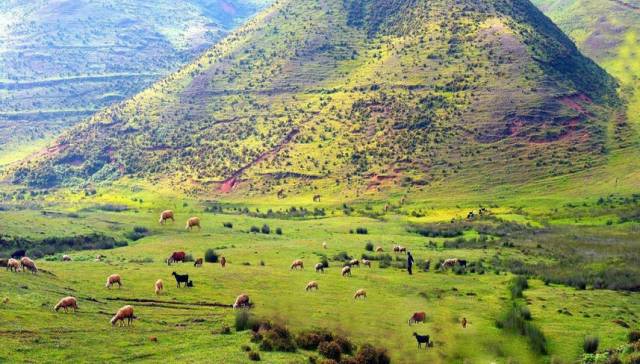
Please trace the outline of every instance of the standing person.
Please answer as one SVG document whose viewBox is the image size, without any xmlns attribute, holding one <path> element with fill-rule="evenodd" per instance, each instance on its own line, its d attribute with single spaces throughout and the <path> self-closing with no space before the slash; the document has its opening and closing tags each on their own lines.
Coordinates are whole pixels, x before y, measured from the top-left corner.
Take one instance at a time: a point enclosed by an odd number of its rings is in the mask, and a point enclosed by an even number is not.
<svg viewBox="0 0 640 364">
<path fill-rule="evenodd" d="M 412 275 L 412 266 L 414 262 L 414 259 L 410 252 L 408 250 L 407 255 L 407 268 L 409 275 Z"/>
<path fill-rule="evenodd" d="M 462 327 L 465 328 L 466 328 L 468 322 L 466 318 L 467 317 L 463 317 L 462 322 Z"/>
</svg>

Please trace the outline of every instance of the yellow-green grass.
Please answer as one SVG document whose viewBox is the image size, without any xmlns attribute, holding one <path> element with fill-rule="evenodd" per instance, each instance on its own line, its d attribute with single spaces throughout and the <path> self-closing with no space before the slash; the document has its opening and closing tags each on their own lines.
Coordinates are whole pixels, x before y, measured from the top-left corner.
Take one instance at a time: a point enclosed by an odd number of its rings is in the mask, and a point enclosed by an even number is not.
<svg viewBox="0 0 640 364">
<path fill-rule="evenodd" d="M 72 262 L 37 261 L 39 267 L 55 275 L 0 272 L 0 298 L 8 297 L 10 302 L 0 305 L 5 345 L 0 349 L 0 358 L 7 360 L 25 355 L 38 362 L 58 362 L 62 360 L 139 361 L 178 360 L 242 363 L 248 360 L 240 345 L 251 345 L 248 333 L 218 334 L 223 325 L 233 326 L 234 314 L 230 308 L 189 305 L 183 303 L 212 302 L 230 304 L 239 293 L 248 293 L 256 305 L 253 311 L 257 315 L 286 322 L 294 332 L 313 327 L 326 327 L 350 336 L 356 343 L 370 342 L 388 347 L 394 361 L 402 363 L 429 362 L 439 363 L 490 362 L 504 363 L 514 359 L 521 363 L 549 362 L 554 357 L 570 363 L 580 355 L 582 336 L 599 335 L 605 346 L 616 346 L 624 341 L 625 330 L 611 322 L 613 316 L 638 325 L 633 312 L 640 310 L 640 299 L 637 294 L 625 294 L 608 291 L 583 291 L 533 282 L 533 288 L 524 294 L 531 298 L 534 321 L 548 337 L 551 355 L 542 357 L 532 353 L 523 338 L 506 333 L 495 327 L 495 320 L 509 303 L 508 288 L 509 275 L 495 273 L 458 275 L 451 273 L 417 272 L 411 278 L 405 271 L 394 268 L 354 268 L 352 277 L 344 278 L 339 275 L 340 263 L 332 261 L 325 274 L 315 273 L 313 267 L 322 252 L 331 257 L 342 250 L 359 257 L 367 240 L 389 251 L 395 242 L 407 246 L 418 259 L 436 259 L 460 256 L 471 260 L 486 259 L 497 253 L 525 259 L 518 250 L 498 248 L 470 250 L 430 250 L 424 246 L 428 239 L 406 232 L 406 220 L 396 215 L 385 222 L 362 217 L 337 217 L 303 221 L 260 219 L 236 215 L 199 214 L 203 220 L 203 231 L 186 232 L 182 221 L 193 212 L 187 207 L 179 210 L 178 221 L 162 227 L 158 225 L 155 211 L 113 213 L 85 211 L 77 218 L 40 214 L 36 211 L 5 211 L 0 214 L 0 225 L 5 233 L 32 235 L 31 224 L 49 225 L 48 235 L 81 233 L 88 229 L 116 233 L 137 225 L 150 227 L 152 235 L 124 248 L 106 251 L 71 252 Z M 203 268 L 195 268 L 189 263 L 167 266 L 163 260 L 173 251 L 182 250 L 201 258 L 208 247 L 228 257 L 229 265 L 223 269 L 218 264 L 205 264 Z M 130 328 L 112 328 L 108 322 L 111 314 L 127 302 L 133 304 L 140 319 Z M 74 295 L 80 299 L 81 310 L 75 314 L 55 313 L 50 308 L 64 295 Z M 292 354 L 260 352 L 264 362 L 306 362 L 307 352 L 300 351 Z M 434 348 L 419 351 L 411 334 L 415 331 L 431 335 L 435 342 Z M 284 229 L 282 236 L 247 233 L 250 226 L 265 224 Z M 177 289 L 171 274 L 173 270 L 190 275 L 196 287 Z M 122 274 L 124 287 L 109 290 L 103 287 L 107 276 L 113 273 Z M 413 311 L 427 311 L 428 323 L 409 327 L 406 322 Z M 158 277 L 164 280 L 167 293 L 157 298 L 153 291 L 153 283 Z M 305 271 L 289 271 L 293 259 L 304 259 Z M 309 280 L 318 280 L 320 288 L 318 292 L 305 292 L 304 287 Z M 367 300 L 354 301 L 353 294 L 359 288 L 367 289 Z M 348 230 L 360 226 L 368 228 L 368 235 L 349 234 Z M 164 301 L 169 303 L 135 303 L 127 299 L 146 299 Z M 471 322 L 467 329 L 462 329 L 458 322 L 464 316 Z M 106 254 L 106 262 L 92 261 L 96 253 Z M 569 308 L 573 316 L 557 313 L 556 308 Z M 233 222 L 233 229 L 223 228 L 222 222 Z M 581 309 L 592 316 L 587 319 L 578 314 Z M 149 336 L 157 336 L 158 343 L 150 341 Z M 322 242 L 327 242 L 329 249 L 322 249 Z"/>
</svg>

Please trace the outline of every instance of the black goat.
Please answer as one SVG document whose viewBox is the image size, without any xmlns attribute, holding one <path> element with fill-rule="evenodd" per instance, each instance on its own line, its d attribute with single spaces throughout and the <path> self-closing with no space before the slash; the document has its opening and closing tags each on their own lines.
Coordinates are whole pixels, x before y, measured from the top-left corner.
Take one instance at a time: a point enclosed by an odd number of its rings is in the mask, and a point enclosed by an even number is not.
<svg viewBox="0 0 640 364">
<path fill-rule="evenodd" d="M 193 287 L 193 281 L 191 280 L 189 280 L 186 285 L 188 287 Z"/>
<path fill-rule="evenodd" d="M 418 345 L 418 347 L 421 348 L 421 346 L 424 342 L 425 345 L 425 348 L 432 346 L 430 340 L 430 336 L 428 335 L 418 335 L 418 334 L 414 332 L 413 335 L 414 337 L 415 335 Z"/>
<path fill-rule="evenodd" d="M 181 283 L 183 283 L 188 286 L 189 278 L 188 274 L 184 275 L 177 274 L 175 271 L 171 274 L 175 277 L 177 283 L 177 287 L 179 288 Z"/>
<path fill-rule="evenodd" d="M 462 259 L 458 259 L 458 264 L 462 267 L 466 267 L 467 265 L 467 260 Z"/>
</svg>

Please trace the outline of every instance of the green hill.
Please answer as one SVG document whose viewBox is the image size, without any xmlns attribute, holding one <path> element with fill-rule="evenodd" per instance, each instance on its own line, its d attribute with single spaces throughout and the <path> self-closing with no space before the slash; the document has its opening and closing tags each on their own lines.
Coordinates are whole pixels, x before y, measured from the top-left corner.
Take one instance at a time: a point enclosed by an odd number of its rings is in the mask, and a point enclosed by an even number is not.
<svg viewBox="0 0 640 364">
<path fill-rule="evenodd" d="M 581 51 L 596 61 L 604 68 L 618 79 L 623 86 L 622 90 L 629 100 L 629 119 L 640 129 L 640 64 L 638 60 L 640 56 L 640 1 L 636 0 L 574 0 L 570 1 L 548 0 L 534 0 L 535 4 L 539 6 L 556 24 L 574 40 Z"/>
<path fill-rule="evenodd" d="M 0 2 L 0 165 L 20 159 L 35 149 L 40 148 L 62 130 L 91 115 L 98 110 L 130 97 L 199 55 L 235 27 L 267 3 L 262 0 L 182 0 L 178 1 L 156 0 L 149 2 L 126 0 L 104 1 L 50 1 L 46 0 L 26 1 L 9 0 Z"/>
<path fill-rule="evenodd" d="M 184 189 L 220 193 L 235 191 L 269 193 L 312 191 L 316 188 L 373 189 L 389 186 L 424 186 L 446 183 L 474 188 L 521 183 L 588 170 L 606 163 L 610 152 L 625 143 L 629 133 L 615 90 L 616 82 L 593 62 L 580 54 L 569 38 L 527 0 L 481 1 L 418 1 L 335 0 L 329 1 L 280 1 L 187 66 L 125 102 L 104 110 L 62 136 L 47 150 L 16 169 L 13 181 L 43 187 L 115 180 L 125 176 L 155 181 L 169 179 Z"/>
</svg>

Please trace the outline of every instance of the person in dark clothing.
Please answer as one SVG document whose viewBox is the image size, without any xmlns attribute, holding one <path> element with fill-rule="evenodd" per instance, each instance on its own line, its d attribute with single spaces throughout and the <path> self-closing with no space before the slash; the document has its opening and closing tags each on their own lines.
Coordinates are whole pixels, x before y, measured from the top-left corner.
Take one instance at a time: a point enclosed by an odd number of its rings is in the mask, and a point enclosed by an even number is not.
<svg viewBox="0 0 640 364">
<path fill-rule="evenodd" d="M 409 275 L 412 275 L 412 266 L 414 262 L 414 259 L 410 252 L 407 252 L 407 268 Z"/>
</svg>

